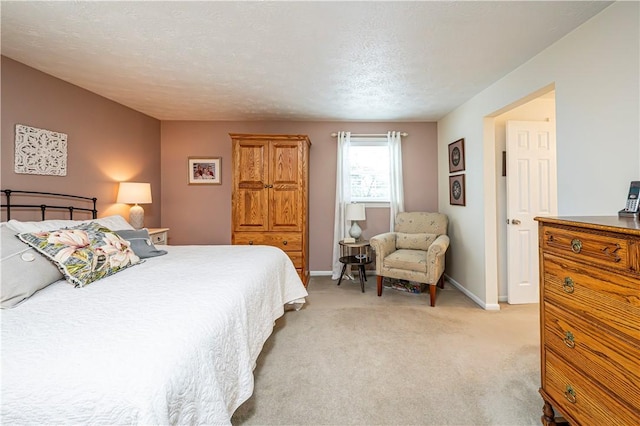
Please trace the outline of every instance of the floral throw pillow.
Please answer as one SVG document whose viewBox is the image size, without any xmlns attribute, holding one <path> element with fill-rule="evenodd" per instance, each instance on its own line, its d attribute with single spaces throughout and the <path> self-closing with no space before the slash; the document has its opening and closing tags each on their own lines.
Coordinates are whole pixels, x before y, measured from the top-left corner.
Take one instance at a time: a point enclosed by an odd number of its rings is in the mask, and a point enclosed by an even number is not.
<svg viewBox="0 0 640 426">
<path fill-rule="evenodd" d="M 69 282 L 73 283 L 77 287 L 81 287 L 141 262 L 139 258 L 130 247 L 130 243 L 120 237 L 113 231 L 95 222 L 91 222 L 71 228 L 51 231 L 18 234 L 19 239 L 31 246 L 55 263 Z"/>
</svg>

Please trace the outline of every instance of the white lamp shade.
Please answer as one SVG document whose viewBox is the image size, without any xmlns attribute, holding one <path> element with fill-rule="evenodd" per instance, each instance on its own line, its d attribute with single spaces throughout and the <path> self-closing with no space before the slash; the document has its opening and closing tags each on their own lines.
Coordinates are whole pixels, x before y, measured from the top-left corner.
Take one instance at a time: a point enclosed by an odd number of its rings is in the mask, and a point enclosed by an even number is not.
<svg viewBox="0 0 640 426">
<path fill-rule="evenodd" d="M 150 183 L 124 182 L 120 182 L 119 189 L 116 203 L 135 204 L 148 204 L 152 203 L 152 198 L 150 186 Z"/>
<path fill-rule="evenodd" d="M 365 211 L 365 204 L 351 203 L 346 205 L 346 220 L 356 221 L 359 220 L 366 220 Z"/>
<path fill-rule="evenodd" d="M 152 202 L 150 183 L 124 182 L 120 182 L 116 203 L 135 204 L 130 210 L 129 221 L 132 226 L 136 229 L 141 229 L 144 225 L 144 209 L 137 204 L 148 204 Z"/>
</svg>

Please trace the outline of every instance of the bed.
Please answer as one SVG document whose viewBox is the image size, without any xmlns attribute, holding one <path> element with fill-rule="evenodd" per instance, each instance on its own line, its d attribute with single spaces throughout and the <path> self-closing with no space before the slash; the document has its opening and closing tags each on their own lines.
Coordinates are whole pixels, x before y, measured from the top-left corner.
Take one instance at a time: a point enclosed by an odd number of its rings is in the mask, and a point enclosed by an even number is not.
<svg viewBox="0 0 640 426">
<path fill-rule="evenodd" d="M 6 424 L 229 424 L 233 411 L 252 395 L 254 363 L 273 329 L 274 321 L 284 314 L 285 307 L 301 307 L 307 292 L 287 255 L 278 248 L 267 246 L 161 246 L 167 254 L 151 257 L 84 286 L 75 286 L 63 278 L 49 284 L 15 306 L 1 310 L 2 376 L 2 422 Z M 2 224 L 4 240 L 8 229 L 21 235 L 27 234 L 16 230 L 58 227 L 61 221 L 21 222 L 12 219 Z M 89 219 L 63 222 L 74 227 L 95 226 L 103 219 Z M 100 229 L 121 222 L 121 216 L 104 219 Z M 7 269 L 3 252 L 3 287 Z"/>
</svg>

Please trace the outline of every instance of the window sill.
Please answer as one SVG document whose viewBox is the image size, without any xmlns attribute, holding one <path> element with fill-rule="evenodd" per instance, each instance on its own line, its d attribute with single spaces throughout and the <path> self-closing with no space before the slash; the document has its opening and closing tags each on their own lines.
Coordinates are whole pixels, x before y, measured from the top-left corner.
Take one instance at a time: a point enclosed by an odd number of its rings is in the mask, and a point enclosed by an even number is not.
<svg viewBox="0 0 640 426">
<path fill-rule="evenodd" d="M 359 202 L 365 204 L 365 207 L 368 208 L 389 208 L 390 206 L 390 202 L 371 202 L 361 201 Z"/>
</svg>

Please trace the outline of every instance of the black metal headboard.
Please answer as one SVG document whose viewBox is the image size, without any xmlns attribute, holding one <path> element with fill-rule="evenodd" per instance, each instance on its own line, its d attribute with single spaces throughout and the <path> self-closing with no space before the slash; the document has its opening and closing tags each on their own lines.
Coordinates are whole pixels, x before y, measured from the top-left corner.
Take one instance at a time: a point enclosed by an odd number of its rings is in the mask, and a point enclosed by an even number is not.
<svg viewBox="0 0 640 426">
<path fill-rule="evenodd" d="M 93 220 L 97 218 L 97 211 L 96 206 L 97 198 L 93 198 L 66 194 L 32 191 L 25 191 L 4 189 L 0 191 L 5 195 L 6 203 L 1 203 L 0 207 L 6 208 L 6 216 L 7 220 L 11 220 L 11 208 L 41 209 L 42 220 L 45 220 L 45 214 L 47 209 L 56 210 L 67 210 L 70 216 L 69 219 L 73 219 L 73 215 L 74 211 L 91 212 Z M 73 200 L 83 204 L 84 208 L 71 205 L 56 205 L 32 203 L 34 204 L 12 203 L 12 195 L 43 196 L 59 198 L 63 200 Z M 88 202 L 92 202 L 92 208 L 87 208 Z"/>
</svg>

